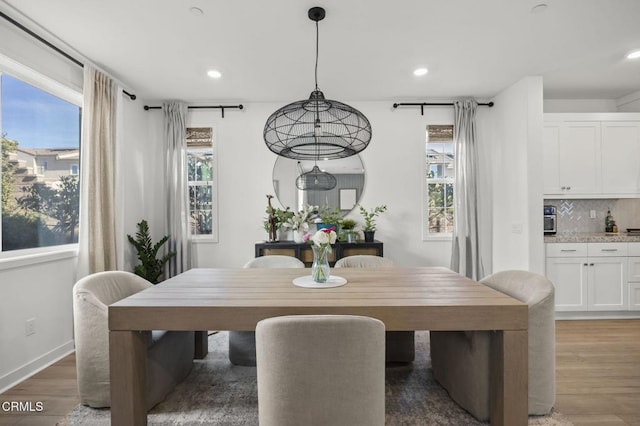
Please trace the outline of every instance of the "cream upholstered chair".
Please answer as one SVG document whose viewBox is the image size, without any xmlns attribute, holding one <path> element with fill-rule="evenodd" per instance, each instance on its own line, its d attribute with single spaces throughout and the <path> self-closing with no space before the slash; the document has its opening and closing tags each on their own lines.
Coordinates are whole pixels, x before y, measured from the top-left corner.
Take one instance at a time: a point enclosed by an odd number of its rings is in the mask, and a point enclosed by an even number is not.
<svg viewBox="0 0 640 426">
<path fill-rule="evenodd" d="M 386 331 L 386 358 L 387 362 L 398 362 L 403 363 L 412 362 L 415 358 L 415 331 Z M 356 255 L 354 256 L 348 256 L 340 259 L 335 263 L 335 268 L 356 268 L 379 267 L 394 267 L 393 261 L 379 256 L 367 255 Z"/>
<path fill-rule="evenodd" d="M 259 322 L 256 328 L 257 356 L 258 405 L 260 426 L 368 426 L 385 425 L 385 389 L 384 324 L 376 319 L 360 316 L 338 315 L 301 315 L 269 318 Z"/>
<path fill-rule="evenodd" d="M 108 326 L 108 305 L 153 286 L 146 280 L 129 272 L 117 271 L 110 271 L 92 274 L 78 281 L 73 288 L 74 331 L 75 335 L 77 377 L 81 404 L 93 407 L 110 407 L 109 333 Z M 147 377 L 147 410 L 162 401 L 175 385 L 184 379 L 192 368 L 194 352 L 194 333 L 185 331 L 153 331 L 145 333 L 148 340 Z"/>
<path fill-rule="evenodd" d="M 519 300 L 528 305 L 528 393 L 528 411 L 530 415 L 541 415 L 549 413 L 555 402 L 555 342 L 554 285 L 544 277 L 530 272 L 513 270 L 498 272 L 482 280 L 482 283 Z M 489 420 L 489 399 L 490 331 L 456 332 L 437 332 L 431 331 L 431 353 L 433 374 L 435 379 L 448 391 L 452 399 L 478 419 L 484 421 Z"/>
<path fill-rule="evenodd" d="M 255 332 L 251 331 L 230 331 L 228 335 L 229 341 L 229 359 L 234 365 L 247 366 L 256 366 Z M 274 255 L 257 257 L 244 264 L 244 268 L 304 268 L 305 266 L 303 262 L 293 256 Z"/>
</svg>

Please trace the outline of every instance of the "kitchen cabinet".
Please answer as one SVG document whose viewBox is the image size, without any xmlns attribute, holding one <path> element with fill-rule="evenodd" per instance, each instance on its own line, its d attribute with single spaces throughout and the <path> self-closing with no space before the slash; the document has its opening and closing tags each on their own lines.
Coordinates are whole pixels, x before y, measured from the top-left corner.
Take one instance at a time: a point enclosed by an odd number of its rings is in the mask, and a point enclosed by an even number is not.
<svg viewBox="0 0 640 426">
<path fill-rule="evenodd" d="M 627 243 L 554 243 L 547 244 L 546 267 L 547 278 L 554 283 L 556 290 L 555 298 L 557 311 L 608 311 L 629 310 L 629 288 L 627 280 L 628 269 L 627 248 Z"/>
<path fill-rule="evenodd" d="M 563 121 L 561 122 L 546 122 L 543 134 L 543 151 L 544 193 L 567 196 L 597 194 L 601 192 L 601 163 L 600 159 L 601 145 L 601 131 L 599 122 Z"/>
<path fill-rule="evenodd" d="M 640 311 L 640 243 L 629 243 L 628 248 L 628 280 L 629 302 L 629 310 Z"/>
<path fill-rule="evenodd" d="M 628 113 L 607 113 L 605 114 L 546 114 L 543 132 L 543 190 L 545 198 L 579 198 L 636 197 L 640 196 L 640 148 L 640 114 Z"/>
<path fill-rule="evenodd" d="M 608 194 L 640 194 L 640 121 L 638 122 L 601 122 L 601 148 L 602 192 Z"/>
</svg>

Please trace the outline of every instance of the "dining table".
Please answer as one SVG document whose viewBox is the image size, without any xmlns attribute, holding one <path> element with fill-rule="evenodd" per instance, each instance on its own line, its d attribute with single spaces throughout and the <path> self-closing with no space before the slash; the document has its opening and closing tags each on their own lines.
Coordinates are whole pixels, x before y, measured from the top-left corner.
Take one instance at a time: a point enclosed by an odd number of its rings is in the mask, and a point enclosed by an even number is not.
<svg viewBox="0 0 640 426">
<path fill-rule="evenodd" d="M 387 331 L 431 330 L 435 331 L 470 330 L 491 330 L 490 361 L 490 424 L 516 426 L 527 424 L 528 400 L 528 308 L 526 304 L 444 267 L 388 267 L 384 268 L 335 268 L 330 270 L 336 286 L 309 283 L 310 269 L 294 268 L 286 269 L 202 268 L 191 269 L 143 291 L 130 296 L 109 306 L 109 346 L 111 393 L 111 425 L 147 425 L 146 390 L 146 364 L 147 346 L 143 330 L 178 330 L 199 331 L 199 342 L 205 344 L 202 355 L 206 354 L 206 330 L 255 330 L 256 324 L 266 318 L 288 315 L 357 315 L 377 318 L 383 322 Z"/>
</svg>

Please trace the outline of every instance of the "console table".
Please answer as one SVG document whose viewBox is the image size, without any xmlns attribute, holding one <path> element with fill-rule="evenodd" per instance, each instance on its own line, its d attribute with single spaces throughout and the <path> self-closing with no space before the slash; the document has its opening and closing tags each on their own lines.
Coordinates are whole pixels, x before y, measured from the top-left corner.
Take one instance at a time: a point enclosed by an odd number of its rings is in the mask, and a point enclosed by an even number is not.
<svg viewBox="0 0 640 426">
<path fill-rule="evenodd" d="M 274 255 L 283 255 L 296 257 L 310 267 L 313 262 L 313 252 L 311 247 L 311 243 L 296 243 L 292 241 L 281 241 L 277 242 L 260 242 L 255 244 L 255 257 Z M 373 243 L 361 241 L 349 243 L 339 241 L 332 245 L 333 250 L 329 257 L 330 266 L 333 266 L 336 261 L 344 257 L 356 255 L 368 255 L 383 256 L 383 243 L 374 239 Z"/>
</svg>

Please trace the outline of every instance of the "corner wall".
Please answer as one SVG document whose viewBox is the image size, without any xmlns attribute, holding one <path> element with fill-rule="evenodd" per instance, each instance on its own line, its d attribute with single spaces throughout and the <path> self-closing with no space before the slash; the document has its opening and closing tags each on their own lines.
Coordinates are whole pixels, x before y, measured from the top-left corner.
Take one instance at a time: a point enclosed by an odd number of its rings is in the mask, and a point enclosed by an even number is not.
<svg viewBox="0 0 640 426">
<path fill-rule="evenodd" d="M 489 119 L 493 137 L 491 149 L 494 167 L 492 176 L 493 198 L 493 271 L 512 269 L 521 269 L 544 274 L 544 256 L 542 214 L 543 201 L 541 172 L 543 111 L 542 102 L 542 77 L 526 77 L 501 92 L 494 99 L 496 105 Z"/>
</svg>

